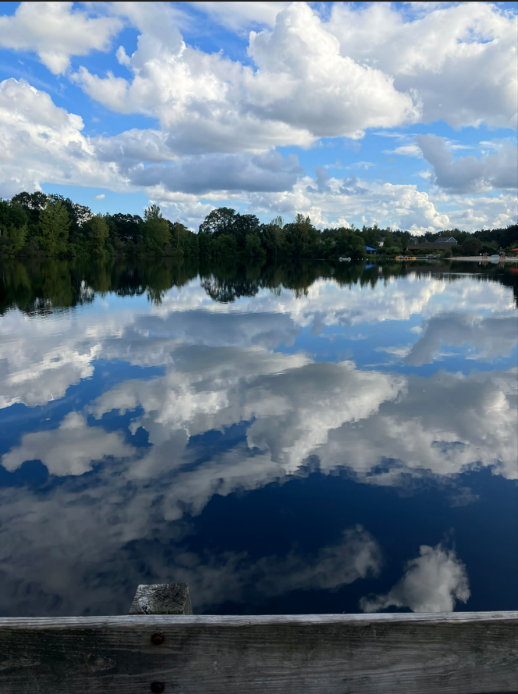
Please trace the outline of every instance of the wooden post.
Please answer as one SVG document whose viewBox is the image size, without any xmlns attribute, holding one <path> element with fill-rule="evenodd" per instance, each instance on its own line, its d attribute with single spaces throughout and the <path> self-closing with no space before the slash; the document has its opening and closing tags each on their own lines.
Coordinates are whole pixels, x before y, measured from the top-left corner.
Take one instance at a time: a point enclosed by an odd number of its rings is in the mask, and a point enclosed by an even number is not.
<svg viewBox="0 0 518 694">
<path fill-rule="evenodd" d="M 187 583 L 173 583 L 171 584 L 162 584 L 140 585 L 138 587 L 129 612 L 130 615 L 193 615 L 189 587 Z"/>
</svg>

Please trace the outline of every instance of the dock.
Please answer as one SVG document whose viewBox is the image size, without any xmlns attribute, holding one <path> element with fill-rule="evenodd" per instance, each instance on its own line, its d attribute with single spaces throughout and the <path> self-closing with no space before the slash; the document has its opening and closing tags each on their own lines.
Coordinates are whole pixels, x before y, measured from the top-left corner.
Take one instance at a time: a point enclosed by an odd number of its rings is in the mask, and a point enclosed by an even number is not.
<svg viewBox="0 0 518 694">
<path fill-rule="evenodd" d="M 467 612 L 420 614 L 409 613 L 236 616 L 193 615 L 188 585 L 181 584 L 139 586 L 129 614 L 120 617 L 0 618 L 0 690 L 1 694 L 86 694 L 163 692 L 173 694 L 260 694 L 489 694 L 518 691 L 518 612 Z"/>
</svg>

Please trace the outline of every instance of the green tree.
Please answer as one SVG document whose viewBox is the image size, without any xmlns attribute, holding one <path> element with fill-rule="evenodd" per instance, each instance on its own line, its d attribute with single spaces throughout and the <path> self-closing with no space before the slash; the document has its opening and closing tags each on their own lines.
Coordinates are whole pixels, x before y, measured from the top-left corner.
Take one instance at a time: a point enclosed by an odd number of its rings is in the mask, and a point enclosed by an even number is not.
<svg viewBox="0 0 518 694">
<path fill-rule="evenodd" d="M 68 240 L 70 221 L 66 207 L 59 201 L 48 200 L 45 206 L 39 213 L 39 224 L 41 235 L 41 244 L 46 254 L 51 256 L 65 254 L 68 249 Z"/>
<path fill-rule="evenodd" d="M 34 193 L 22 192 L 16 195 L 11 199 L 10 204 L 12 207 L 19 206 L 23 209 L 26 215 L 26 219 L 21 225 L 13 221 L 14 225 L 21 226 L 27 220 L 28 226 L 28 234 L 29 238 L 36 237 L 40 235 L 39 220 L 39 216 L 40 212 L 46 205 L 48 197 L 45 193 L 38 191 Z"/>
<path fill-rule="evenodd" d="M 159 206 L 154 204 L 145 209 L 144 232 L 144 236 L 147 250 L 153 253 L 159 253 L 163 251 L 165 245 L 170 242 L 170 237 L 169 224 L 162 216 Z"/>
<path fill-rule="evenodd" d="M 93 253 L 98 256 L 103 256 L 106 252 L 106 247 L 109 237 L 109 228 L 105 218 L 101 215 L 96 215 L 85 223 L 85 229 L 87 233 L 89 245 Z"/>
<path fill-rule="evenodd" d="M 254 233 L 255 234 L 249 234 L 246 236 L 245 249 L 245 256 L 252 257 L 263 258 L 267 255 L 261 244 L 261 240 L 258 235 Z"/>
<path fill-rule="evenodd" d="M 19 227 L 15 227 L 14 225 L 9 228 L 9 237 L 11 241 L 12 248 L 15 254 L 19 253 L 25 245 L 27 237 L 28 229 L 27 224 L 22 225 L 24 226 Z"/>
<path fill-rule="evenodd" d="M 470 238 L 462 244 L 462 248 L 463 252 L 466 256 L 473 256 L 477 255 L 481 252 L 482 244 L 478 239 L 474 238 Z"/>
<path fill-rule="evenodd" d="M 230 234 L 224 234 L 212 240 L 212 244 L 213 256 L 217 258 L 235 258 L 237 254 L 237 242 L 235 237 Z"/>
<path fill-rule="evenodd" d="M 212 210 L 199 227 L 199 232 L 218 233 L 222 234 L 224 233 L 228 233 L 233 225 L 233 224 L 236 213 L 234 209 L 224 207 Z"/>
</svg>

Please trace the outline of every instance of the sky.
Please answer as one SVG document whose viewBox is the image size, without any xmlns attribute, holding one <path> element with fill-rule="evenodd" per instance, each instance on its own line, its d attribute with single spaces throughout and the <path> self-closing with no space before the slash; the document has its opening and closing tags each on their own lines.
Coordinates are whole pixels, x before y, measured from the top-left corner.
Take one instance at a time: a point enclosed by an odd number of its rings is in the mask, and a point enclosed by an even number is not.
<svg viewBox="0 0 518 694">
<path fill-rule="evenodd" d="M 0 197 L 8 198 L 22 190 L 59 193 L 91 208 L 94 213 L 142 213 L 151 202 L 159 204 L 165 217 L 195 229 L 213 208 L 225 205 L 268 221 L 279 214 L 288 222 L 298 213 L 307 214 L 318 228 L 377 224 L 419 233 L 457 228 L 467 231 L 503 227 L 517 222 L 518 3 L 450 2 L 361 3 L 215 2 L 154 3 L 122 2 L 2 2 L 0 13 Z"/>
</svg>

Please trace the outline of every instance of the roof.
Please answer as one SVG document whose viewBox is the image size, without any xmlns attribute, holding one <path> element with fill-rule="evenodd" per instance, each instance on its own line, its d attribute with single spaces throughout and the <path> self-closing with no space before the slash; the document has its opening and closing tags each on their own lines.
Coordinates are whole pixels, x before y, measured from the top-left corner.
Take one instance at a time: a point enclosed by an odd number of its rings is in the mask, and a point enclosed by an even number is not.
<svg viewBox="0 0 518 694">
<path fill-rule="evenodd" d="M 374 251 L 377 250 L 368 246 L 365 246 L 364 249 L 368 251 Z"/>
<path fill-rule="evenodd" d="M 451 237 L 439 237 L 436 239 L 436 243 L 457 243 L 457 241 L 455 238 Z"/>
</svg>

